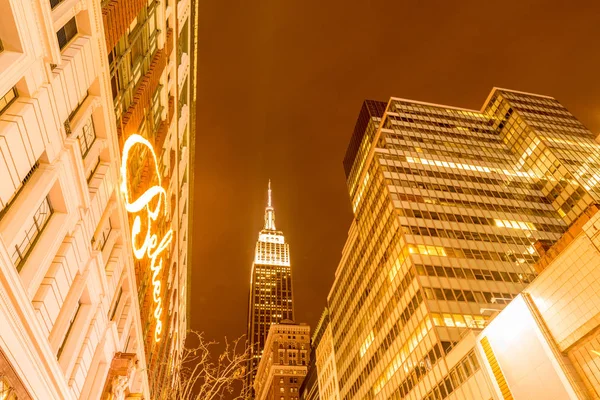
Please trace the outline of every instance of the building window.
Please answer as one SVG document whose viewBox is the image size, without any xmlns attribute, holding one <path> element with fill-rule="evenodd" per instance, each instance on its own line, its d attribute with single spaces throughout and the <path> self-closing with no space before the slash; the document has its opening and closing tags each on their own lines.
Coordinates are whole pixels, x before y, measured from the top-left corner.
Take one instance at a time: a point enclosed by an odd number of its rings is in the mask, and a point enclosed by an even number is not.
<svg viewBox="0 0 600 400">
<path fill-rule="evenodd" d="M 1 114 L 15 101 L 18 96 L 18 92 L 15 86 L 6 93 L 0 98 L 0 114 Z"/>
<path fill-rule="evenodd" d="M 48 0 L 50 1 L 51 9 L 53 9 L 65 0 Z"/>
<path fill-rule="evenodd" d="M 162 85 L 158 85 L 158 86 L 153 96 L 152 101 L 152 123 L 153 123 L 151 135 L 155 136 L 157 132 L 160 125 L 161 119 L 161 113 L 163 108 L 160 103 L 160 96 Z"/>
<path fill-rule="evenodd" d="M 46 197 L 40 205 L 34 215 L 31 221 L 26 224 L 30 225 L 26 228 L 24 237 L 20 244 L 16 245 L 11 259 L 19 272 L 25 261 L 31 252 L 40 235 L 46 226 L 53 212 L 53 210 L 48 197 Z"/>
<path fill-rule="evenodd" d="M 96 135 L 92 117 L 90 117 L 83 127 L 82 132 L 79 137 L 80 148 L 82 156 L 84 159 L 88 153 L 96 139 Z"/>
<path fill-rule="evenodd" d="M 74 323 L 79 312 L 81 307 L 81 301 L 79 301 L 78 304 L 77 308 L 74 313 L 69 323 L 69 326 L 67 331 L 59 348 L 57 355 L 57 359 L 60 359 L 60 357 L 62 353 L 67 342 L 69 336 L 73 327 Z"/>
<path fill-rule="evenodd" d="M 78 32 L 77 29 L 76 18 L 74 17 L 64 25 L 57 33 L 57 37 L 60 49 L 64 49 L 69 42 L 76 36 Z"/>
</svg>

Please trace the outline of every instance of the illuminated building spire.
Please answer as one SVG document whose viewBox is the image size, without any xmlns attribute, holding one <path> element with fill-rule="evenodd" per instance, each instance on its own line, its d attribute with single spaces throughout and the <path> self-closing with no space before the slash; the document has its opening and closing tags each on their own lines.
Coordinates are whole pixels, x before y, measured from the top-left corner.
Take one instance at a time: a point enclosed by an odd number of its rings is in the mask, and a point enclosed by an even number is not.
<svg viewBox="0 0 600 400">
<path fill-rule="evenodd" d="M 278 324 L 283 320 L 294 320 L 294 314 L 292 288 L 292 276 L 289 245 L 285 242 L 285 238 L 282 231 L 276 230 L 271 184 L 269 179 L 263 229 L 258 233 L 250 281 L 247 336 L 252 354 L 247 366 L 247 371 L 252 371 L 247 376 L 245 384 L 248 390 L 252 390 L 258 365 L 272 324 Z M 253 395 L 248 399 L 256 399 Z"/>
<path fill-rule="evenodd" d="M 265 224 L 264 229 L 267 230 L 276 230 L 275 225 L 275 223 L 274 208 L 272 207 L 271 182 L 269 178 L 268 189 L 268 201 L 267 206 L 265 212 Z"/>
</svg>

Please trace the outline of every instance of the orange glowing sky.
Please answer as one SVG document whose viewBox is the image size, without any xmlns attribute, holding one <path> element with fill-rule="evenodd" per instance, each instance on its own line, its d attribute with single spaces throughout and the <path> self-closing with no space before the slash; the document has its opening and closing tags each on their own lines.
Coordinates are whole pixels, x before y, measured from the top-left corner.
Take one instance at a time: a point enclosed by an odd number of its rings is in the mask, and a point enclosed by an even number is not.
<svg viewBox="0 0 600 400">
<path fill-rule="evenodd" d="M 209 339 L 233 338 L 245 333 L 250 270 L 257 234 L 262 225 L 269 177 L 272 181 L 277 228 L 283 230 L 290 245 L 297 321 L 315 324 L 322 312 L 352 217 L 341 163 L 363 99 L 387 100 L 391 96 L 479 109 L 494 86 L 549 95 L 558 99 L 591 130 L 600 133 L 600 4 L 595 1 L 580 2 L 548 1 L 406 1 L 241 0 L 200 2 L 199 65 L 195 174 L 192 303 L 192 328 L 204 331 Z"/>
</svg>

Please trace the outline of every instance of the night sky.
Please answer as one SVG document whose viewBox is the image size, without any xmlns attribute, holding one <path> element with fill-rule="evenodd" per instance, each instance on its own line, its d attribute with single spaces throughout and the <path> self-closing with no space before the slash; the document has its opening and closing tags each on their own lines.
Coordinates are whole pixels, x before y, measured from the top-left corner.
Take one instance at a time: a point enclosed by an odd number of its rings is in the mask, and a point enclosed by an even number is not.
<svg viewBox="0 0 600 400">
<path fill-rule="evenodd" d="M 200 1 L 199 59 L 194 206 L 191 325 L 211 339 L 233 338 L 245 334 L 250 271 L 258 231 L 262 228 L 268 178 L 272 183 L 277 228 L 283 231 L 290 245 L 297 321 L 315 325 L 324 307 L 352 217 L 342 165 L 343 157 L 364 98 L 386 101 L 393 96 L 480 110 L 493 86 L 549 95 L 558 99 L 593 132 L 600 132 L 600 3 L 596 1 L 402 1 L 260 0 Z"/>
</svg>

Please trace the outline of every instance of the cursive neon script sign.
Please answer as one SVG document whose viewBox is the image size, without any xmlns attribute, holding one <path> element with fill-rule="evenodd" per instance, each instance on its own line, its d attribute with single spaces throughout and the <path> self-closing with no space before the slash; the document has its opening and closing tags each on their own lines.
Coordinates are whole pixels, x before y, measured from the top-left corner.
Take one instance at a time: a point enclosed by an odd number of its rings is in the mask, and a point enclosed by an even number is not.
<svg viewBox="0 0 600 400">
<path fill-rule="evenodd" d="M 128 213 L 135 214 L 131 231 L 131 239 L 134 256 L 139 260 L 146 259 L 150 261 L 150 268 L 152 272 L 153 300 L 155 306 L 153 314 L 156 320 L 154 338 L 156 342 L 160 341 L 162 329 L 161 315 L 163 310 L 161 293 L 162 285 L 158 277 L 163 265 L 163 253 L 172 241 L 173 233 L 172 228 L 159 240 L 153 229 L 159 217 L 167 215 L 167 192 L 161 185 L 161 179 L 157 157 L 150 142 L 138 134 L 130 135 L 124 144 L 121 168 L 121 189 L 125 199 L 125 207 Z M 128 189 L 129 176 L 127 168 L 131 149 L 136 145 L 146 147 L 153 158 L 156 176 L 159 184 L 150 187 L 138 197 L 134 199 Z M 142 233 L 142 218 L 146 219 L 145 231 Z"/>
</svg>

